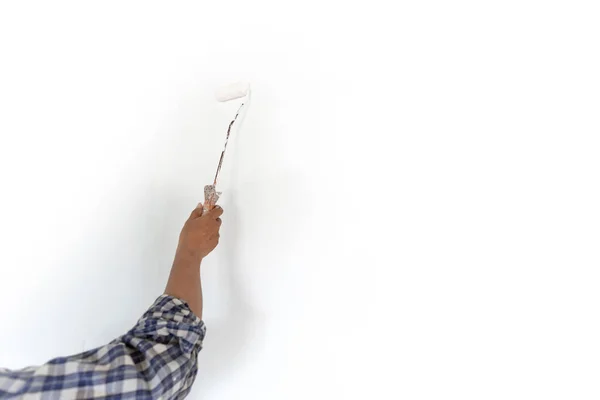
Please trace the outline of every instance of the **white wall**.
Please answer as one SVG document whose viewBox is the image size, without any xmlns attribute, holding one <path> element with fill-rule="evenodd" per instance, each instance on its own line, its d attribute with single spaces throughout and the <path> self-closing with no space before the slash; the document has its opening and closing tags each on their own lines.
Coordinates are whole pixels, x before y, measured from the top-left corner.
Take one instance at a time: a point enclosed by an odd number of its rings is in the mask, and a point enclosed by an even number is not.
<svg viewBox="0 0 600 400">
<path fill-rule="evenodd" d="M 422 2 L 412 5 L 377 2 L 355 5 L 344 2 L 278 2 L 266 0 L 182 3 L 158 6 L 151 2 L 1 3 L 0 17 L 0 365 L 16 368 L 102 344 L 127 330 L 164 287 L 179 228 L 212 176 L 232 109 L 213 102 L 213 87 L 233 79 L 247 79 L 254 85 L 253 104 L 226 160 L 223 178 L 225 216 L 221 246 L 204 266 L 205 311 L 208 333 L 192 398 L 215 399 L 442 399 L 598 398 L 599 318 L 599 105 L 598 8 L 591 2 L 507 2 L 483 6 L 478 2 Z"/>
</svg>

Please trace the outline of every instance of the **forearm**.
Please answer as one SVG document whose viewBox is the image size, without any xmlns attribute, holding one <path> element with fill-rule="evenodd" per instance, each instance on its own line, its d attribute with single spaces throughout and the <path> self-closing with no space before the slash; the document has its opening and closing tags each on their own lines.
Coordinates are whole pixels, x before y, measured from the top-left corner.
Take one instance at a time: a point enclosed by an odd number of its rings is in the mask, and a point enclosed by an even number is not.
<svg viewBox="0 0 600 400">
<path fill-rule="evenodd" d="M 200 266 L 202 259 L 206 256 L 217 246 L 219 239 L 219 230 L 221 223 L 222 208 L 218 206 L 204 213 L 201 203 L 192 212 L 181 232 L 175 258 L 164 294 L 179 298 L 188 303 L 192 311 L 197 317 L 202 318 L 202 292 L 200 278 Z"/>
<path fill-rule="evenodd" d="M 188 303 L 192 312 L 202 320 L 202 292 L 200 271 L 200 267 L 202 259 L 193 253 L 177 251 L 164 294 L 173 296 L 181 299 Z"/>
</svg>

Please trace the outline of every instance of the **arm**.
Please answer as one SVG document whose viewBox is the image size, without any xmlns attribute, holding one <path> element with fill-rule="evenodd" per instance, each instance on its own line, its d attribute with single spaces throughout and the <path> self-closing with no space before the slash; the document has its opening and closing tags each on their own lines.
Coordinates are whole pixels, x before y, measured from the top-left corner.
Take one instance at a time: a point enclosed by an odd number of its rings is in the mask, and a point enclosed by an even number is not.
<svg viewBox="0 0 600 400">
<path fill-rule="evenodd" d="M 219 230 L 221 223 L 222 208 L 218 206 L 204 215 L 202 206 L 201 204 L 193 211 L 183 227 L 171 272 L 165 291 L 166 294 L 185 300 L 196 315 L 202 319 L 202 293 L 200 277 L 200 268 L 202 260 L 207 255 L 217 246 L 219 239 Z"/>
<path fill-rule="evenodd" d="M 159 297 L 129 332 L 105 346 L 69 357 L 58 357 L 41 366 L 14 371 L 0 368 L 0 398 L 5 399 L 29 397 L 42 398 L 79 398 L 94 399 L 98 398 L 147 399 L 182 399 L 188 394 L 197 374 L 197 356 L 202 347 L 205 330 L 204 324 L 201 320 L 202 302 L 199 267 L 202 259 L 212 251 L 218 243 L 222 209 L 218 208 L 202 215 L 201 206 L 194 210 L 182 230 L 175 258 L 165 293 Z"/>
</svg>

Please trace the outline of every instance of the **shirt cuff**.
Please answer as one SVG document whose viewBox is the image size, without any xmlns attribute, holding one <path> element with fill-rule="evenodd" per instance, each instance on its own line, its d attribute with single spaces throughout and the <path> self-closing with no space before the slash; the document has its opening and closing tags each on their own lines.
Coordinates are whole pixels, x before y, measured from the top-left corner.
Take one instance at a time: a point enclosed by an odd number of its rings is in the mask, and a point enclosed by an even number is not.
<svg viewBox="0 0 600 400">
<path fill-rule="evenodd" d="M 192 312 L 188 304 L 184 301 L 180 299 L 169 295 L 163 294 L 157 298 L 153 305 L 147 310 L 134 327 L 128 334 L 138 338 L 141 338 L 164 344 L 173 344 L 178 343 L 181 350 L 184 354 L 190 354 L 195 350 L 197 353 L 202 347 L 202 343 L 205 337 L 206 329 L 204 322 Z"/>
</svg>

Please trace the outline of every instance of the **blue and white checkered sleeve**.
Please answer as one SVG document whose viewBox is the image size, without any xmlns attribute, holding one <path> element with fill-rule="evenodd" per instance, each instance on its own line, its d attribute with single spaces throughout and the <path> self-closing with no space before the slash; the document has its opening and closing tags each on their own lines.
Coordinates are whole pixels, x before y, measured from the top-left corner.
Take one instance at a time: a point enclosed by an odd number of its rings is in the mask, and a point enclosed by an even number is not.
<svg viewBox="0 0 600 400">
<path fill-rule="evenodd" d="M 193 313 L 185 302 L 172 296 L 161 295 L 129 332 L 105 346 L 69 357 L 56 358 L 39 367 L 30 367 L 15 371 L 0 369 L 0 398 L 49 399 L 182 399 L 188 394 L 197 373 L 197 354 L 201 350 L 206 328 L 204 323 Z"/>
</svg>

